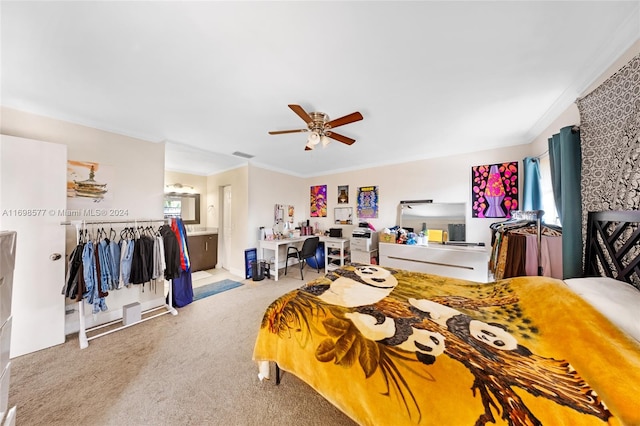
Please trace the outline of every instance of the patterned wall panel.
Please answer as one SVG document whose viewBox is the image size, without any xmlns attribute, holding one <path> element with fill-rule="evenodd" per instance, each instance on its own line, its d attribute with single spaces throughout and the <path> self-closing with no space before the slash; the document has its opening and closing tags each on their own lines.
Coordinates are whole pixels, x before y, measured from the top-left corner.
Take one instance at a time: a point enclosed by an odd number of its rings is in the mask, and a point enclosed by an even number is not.
<svg viewBox="0 0 640 426">
<path fill-rule="evenodd" d="M 580 128 L 582 156 L 581 194 L 582 198 L 583 236 L 587 223 L 588 211 L 628 210 L 640 210 L 640 55 L 638 55 L 591 93 L 577 101 L 581 122 Z M 631 281 L 640 289 L 640 277 L 634 276 Z M 624 232 L 629 235 L 635 231 L 635 225 Z M 631 249 L 630 256 L 635 256 L 639 248 Z"/>
<path fill-rule="evenodd" d="M 640 143 L 639 139 L 640 117 L 640 55 L 638 55 L 591 93 L 577 101 L 581 119 L 582 171 L 581 189 L 583 206 L 584 223 L 586 226 L 586 212 L 591 211 L 640 209 Z"/>
</svg>

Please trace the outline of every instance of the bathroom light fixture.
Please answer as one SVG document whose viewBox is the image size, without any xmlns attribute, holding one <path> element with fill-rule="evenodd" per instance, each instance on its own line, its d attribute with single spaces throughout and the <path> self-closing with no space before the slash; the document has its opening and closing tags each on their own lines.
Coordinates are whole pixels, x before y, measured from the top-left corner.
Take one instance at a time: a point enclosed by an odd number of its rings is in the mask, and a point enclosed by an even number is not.
<svg viewBox="0 0 640 426">
<path fill-rule="evenodd" d="M 187 193 L 189 193 L 193 192 L 195 188 L 193 186 L 181 184 L 182 183 L 175 183 L 173 184 L 165 185 L 165 192 Z"/>
</svg>

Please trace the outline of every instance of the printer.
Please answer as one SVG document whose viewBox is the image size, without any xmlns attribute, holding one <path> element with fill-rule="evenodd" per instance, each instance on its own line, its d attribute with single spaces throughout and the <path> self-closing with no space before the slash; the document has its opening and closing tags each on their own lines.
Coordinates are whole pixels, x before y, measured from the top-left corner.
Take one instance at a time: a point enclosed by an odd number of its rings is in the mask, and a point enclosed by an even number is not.
<svg viewBox="0 0 640 426">
<path fill-rule="evenodd" d="M 368 252 L 374 251 L 378 249 L 378 236 L 377 232 L 370 230 L 372 229 L 362 227 L 358 227 L 353 229 L 352 234 L 350 241 L 351 252 L 357 251 Z"/>
</svg>

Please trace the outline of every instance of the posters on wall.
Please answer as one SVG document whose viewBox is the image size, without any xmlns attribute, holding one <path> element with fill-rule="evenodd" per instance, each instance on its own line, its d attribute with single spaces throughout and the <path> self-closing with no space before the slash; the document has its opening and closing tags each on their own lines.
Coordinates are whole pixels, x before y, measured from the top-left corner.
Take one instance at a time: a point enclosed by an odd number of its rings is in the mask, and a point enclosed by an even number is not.
<svg viewBox="0 0 640 426">
<path fill-rule="evenodd" d="M 359 187 L 357 193 L 357 214 L 358 218 L 377 218 L 378 216 L 379 203 L 378 190 L 378 186 L 369 186 L 365 187 Z"/>
<path fill-rule="evenodd" d="M 341 185 L 339 186 L 338 187 L 338 204 L 348 204 L 349 202 L 349 186 L 347 185 Z"/>
<path fill-rule="evenodd" d="M 472 167 L 472 217 L 477 218 L 511 218 L 511 212 L 519 208 L 518 195 L 518 161 L 495 164 L 476 166 Z"/>
<path fill-rule="evenodd" d="M 310 191 L 310 207 L 311 217 L 327 217 L 327 185 L 319 185 L 317 186 L 311 186 Z"/>
</svg>

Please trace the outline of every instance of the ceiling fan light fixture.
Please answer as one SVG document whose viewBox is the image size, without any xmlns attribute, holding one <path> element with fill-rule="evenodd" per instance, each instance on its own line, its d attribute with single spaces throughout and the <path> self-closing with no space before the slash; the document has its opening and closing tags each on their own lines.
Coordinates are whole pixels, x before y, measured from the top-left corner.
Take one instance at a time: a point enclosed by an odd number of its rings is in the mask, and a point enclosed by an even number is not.
<svg viewBox="0 0 640 426">
<path fill-rule="evenodd" d="M 308 145 L 312 145 L 311 148 L 319 143 L 320 143 L 320 135 L 318 132 L 314 131 L 311 131 L 308 137 Z"/>
<path fill-rule="evenodd" d="M 330 142 L 331 144 L 331 139 L 327 136 L 323 134 L 320 139 L 322 144 L 323 148 L 327 146 Z"/>
</svg>

